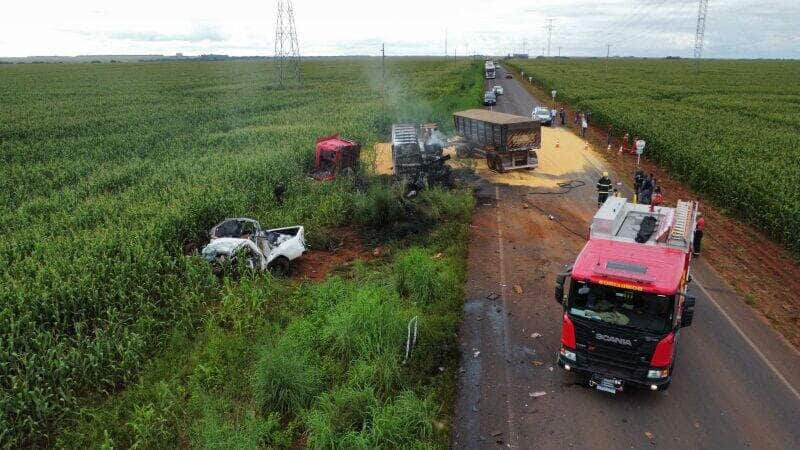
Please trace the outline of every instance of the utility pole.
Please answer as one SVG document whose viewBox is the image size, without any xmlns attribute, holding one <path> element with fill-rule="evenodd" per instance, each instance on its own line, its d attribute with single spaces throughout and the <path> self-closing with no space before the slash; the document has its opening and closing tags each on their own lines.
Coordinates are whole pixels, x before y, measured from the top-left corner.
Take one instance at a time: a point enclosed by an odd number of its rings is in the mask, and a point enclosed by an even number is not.
<svg viewBox="0 0 800 450">
<path fill-rule="evenodd" d="M 522 48 L 522 53 L 525 54 L 527 53 L 527 39 L 523 39 Z"/>
<path fill-rule="evenodd" d="M 610 50 L 611 44 L 609 43 L 607 43 L 607 51 L 605 68 L 606 74 L 608 71 L 608 66 L 610 55 Z"/>
<path fill-rule="evenodd" d="M 558 56 L 560 59 L 561 55 L 561 46 L 558 46 Z"/>
<path fill-rule="evenodd" d="M 551 41 L 553 26 L 553 20 L 555 19 L 547 19 L 548 23 L 547 28 L 548 33 L 547 44 L 547 52 L 546 56 L 549 57 L 550 55 Z"/>
<path fill-rule="evenodd" d="M 385 45 L 386 44 L 382 43 L 381 54 L 381 60 L 382 76 L 382 80 L 385 88 Z"/>
<path fill-rule="evenodd" d="M 700 63 L 704 42 L 704 37 L 705 25 L 708 7 L 708 0 L 699 0 L 696 30 L 694 53 L 696 73 L 699 73 Z"/>
<path fill-rule="evenodd" d="M 277 15 L 275 45 L 275 59 L 278 65 L 278 82 L 282 87 L 284 79 L 284 69 L 286 65 L 290 66 L 298 83 L 302 82 L 301 73 L 301 59 L 295 24 L 292 0 L 277 0 Z M 288 51 L 285 45 L 288 39 Z"/>
</svg>

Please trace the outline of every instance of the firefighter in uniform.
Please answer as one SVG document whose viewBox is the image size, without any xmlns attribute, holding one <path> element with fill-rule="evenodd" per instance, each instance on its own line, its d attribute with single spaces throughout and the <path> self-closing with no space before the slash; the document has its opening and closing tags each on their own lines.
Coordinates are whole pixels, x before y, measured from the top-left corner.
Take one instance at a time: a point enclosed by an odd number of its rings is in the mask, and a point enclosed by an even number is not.
<svg viewBox="0 0 800 450">
<path fill-rule="evenodd" d="M 697 216 L 696 227 L 695 227 L 693 243 L 693 256 L 699 256 L 701 248 L 701 242 L 705 226 L 705 220 L 702 213 L 698 211 Z"/>
<path fill-rule="evenodd" d="M 608 172 L 603 172 L 602 177 L 598 181 L 596 186 L 598 193 L 598 207 L 602 206 L 602 205 L 606 200 L 611 192 L 612 188 L 612 183 L 609 177 Z"/>
</svg>

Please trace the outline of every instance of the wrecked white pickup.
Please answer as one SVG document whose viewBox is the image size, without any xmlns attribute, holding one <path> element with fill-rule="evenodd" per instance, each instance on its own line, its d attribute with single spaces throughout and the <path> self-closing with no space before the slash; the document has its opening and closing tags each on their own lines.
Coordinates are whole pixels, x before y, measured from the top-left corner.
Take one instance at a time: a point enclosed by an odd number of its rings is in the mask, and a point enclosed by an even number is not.
<svg viewBox="0 0 800 450">
<path fill-rule="evenodd" d="M 242 263 L 247 267 L 259 271 L 270 270 L 277 274 L 288 275 L 291 270 L 291 261 L 301 256 L 306 250 L 303 225 L 276 229 L 262 230 L 258 221 L 247 218 L 229 218 L 214 227 L 209 232 L 210 242 L 202 249 L 202 256 L 218 269 L 226 266 L 237 267 Z"/>
</svg>

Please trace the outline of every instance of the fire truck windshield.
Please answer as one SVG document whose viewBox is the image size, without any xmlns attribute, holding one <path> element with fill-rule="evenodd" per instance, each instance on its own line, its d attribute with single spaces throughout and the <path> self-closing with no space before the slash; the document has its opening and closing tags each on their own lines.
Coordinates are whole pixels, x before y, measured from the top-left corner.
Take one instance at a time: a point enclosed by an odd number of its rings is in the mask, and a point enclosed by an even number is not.
<svg viewBox="0 0 800 450">
<path fill-rule="evenodd" d="M 577 281 L 573 281 L 569 298 L 569 311 L 571 315 L 659 334 L 666 332 L 672 327 L 674 297 L 657 295 L 648 293 Z"/>
</svg>

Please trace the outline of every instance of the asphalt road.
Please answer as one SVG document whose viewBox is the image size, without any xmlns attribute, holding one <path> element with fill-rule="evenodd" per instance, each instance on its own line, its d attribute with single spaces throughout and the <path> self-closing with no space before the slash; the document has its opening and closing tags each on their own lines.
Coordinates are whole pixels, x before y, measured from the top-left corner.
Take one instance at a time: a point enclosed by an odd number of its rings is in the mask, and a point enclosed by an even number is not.
<svg viewBox="0 0 800 450">
<path fill-rule="evenodd" d="M 673 384 L 666 392 L 628 390 L 616 395 L 605 394 L 577 383 L 577 379 L 553 365 L 560 340 L 561 308 L 553 299 L 553 277 L 562 264 L 572 261 L 585 243 L 581 237 L 596 209 L 593 186 L 601 170 L 607 170 L 600 155 L 587 151 L 585 169 L 569 173 L 568 178 L 582 180 L 589 186 L 563 195 L 529 195 L 530 188 L 478 181 L 476 187 L 478 202 L 472 225 L 466 298 L 461 334 L 462 365 L 454 423 L 453 444 L 456 448 L 662 448 L 800 448 L 800 355 L 749 308 L 701 257 L 694 265 L 691 293 L 698 298 L 693 326 L 680 331 Z M 505 91 L 494 110 L 528 116 L 536 102 L 517 80 L 506 80 L 502 69 L 496 80 L 488 80 L 487 85 L 501 84 Z M 557 152 L 545 156 L 557 160 Z"/>
</svg>

